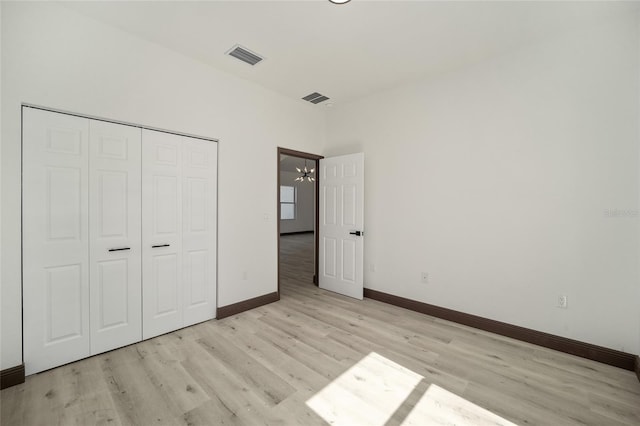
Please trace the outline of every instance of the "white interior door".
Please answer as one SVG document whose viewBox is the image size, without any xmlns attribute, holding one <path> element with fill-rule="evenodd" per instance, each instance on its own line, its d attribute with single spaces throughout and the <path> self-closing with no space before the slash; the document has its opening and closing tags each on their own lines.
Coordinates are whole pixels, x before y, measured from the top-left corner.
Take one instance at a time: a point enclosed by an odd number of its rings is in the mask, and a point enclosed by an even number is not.
<svg viewBox="0 0 640 426">
<path fill-rule="evenodd" d="M 24 355 L 26 374 L 32 374 L 85 357 L 90 355 L 89 300 L 88 168 L 88 145 L 89 123 L 88 119 L 30 108 L 23 108 L 23 207 L 22 211 L 23 229 L 23 304 L 24 326 Z"/>
<path fill-rule="evenodd" d="M 217 173 L 217 143 L 191 138 L 183 137 L 181 142 L 182 148 L 182 178 L 183 192 L 182 241 L 183 277 L 182 284 L 183 292 L 182 296 L 184 313 L 182 327 L 211 319 L 216 317 L 216 275 Z"/>
<path fill-rule="evenodd" d="M 90 281 L 91 353 L 96 354 L 142 340 L 141 277 L 141 128 L 90 120 L 89 177 L 90 198 L 89 211 L 90 241 Z"/>
<path fill-rule="evenodd" d="M 320 197 L 319 238 L 320 242 L 319 253 L 319 287 L 358 299 L 363 299 L 363 240 L 364 168 L 364 153 L 359 153 L 342 156 L 320 159 Z"/>
<path fill-rule="evenodd" d="M 183 320 L 182 261 L 182 185 L 181 181 L 182 165 L 181 136 L 143 129 L 142 134 L 142 215 L 143 219 L 142 230 L 143 310 L 143 338 L 147 339 L 182 327 Z"/>
</svg>

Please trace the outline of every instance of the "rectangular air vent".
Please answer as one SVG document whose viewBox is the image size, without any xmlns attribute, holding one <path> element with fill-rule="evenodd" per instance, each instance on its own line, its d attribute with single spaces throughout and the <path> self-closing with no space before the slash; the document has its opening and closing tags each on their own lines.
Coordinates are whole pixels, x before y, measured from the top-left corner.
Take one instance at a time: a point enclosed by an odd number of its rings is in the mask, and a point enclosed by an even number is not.
<svg viewBox="0 0 640 426">
<path fill-rule="evenodd" d="M 264 58 L 254 52 L 252 52 L 246 48 L 239 45 L 236 45 L 230 49 L 227 54 L 248 64 L 253 66 L 263 60 Z"/>
<path fill-rule="evenodd" d="M 310 102 L 316 104 L 325 101 L 329 99 L 329 97 L 328 97 L 316 92 L 313 93 L 308 95 L 302 98 L 302 99 Z"/>
</svg>

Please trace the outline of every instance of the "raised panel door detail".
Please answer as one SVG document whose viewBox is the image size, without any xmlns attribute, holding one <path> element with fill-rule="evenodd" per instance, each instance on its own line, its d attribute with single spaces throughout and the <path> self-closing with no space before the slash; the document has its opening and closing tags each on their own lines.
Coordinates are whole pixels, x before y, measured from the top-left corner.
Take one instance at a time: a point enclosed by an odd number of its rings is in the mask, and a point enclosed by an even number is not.
<svg viewBox="0 0 640 426">
<path fill-rule="evenodd" d="M 82 287 L 82 276 L 80 264 L 69 265 L 46 268 L 46 307 L 45 305 L 47 334 L 45 345 L 53 344 L 80 337 L 83 333 L 83 309 L 87 308 L 83 306 Z"/>
<path fill-rule="evenodd" d="M 189 306 L 195 306 L 207 302 L 209 287 L 207 268 L 207 258 L 208 254 L 207 250 L 194 250 L 189 252 L 185 257 L 185 261 L 187 273 L 185 274 L 186 278 L 185 286 L 187 293 L 186 304 Z"/>
<path fill-rule="evenodd" d="M 154 223 L 155 227 L 154 234 L 175 234 L 178 230 L 178 180 L 176 176 L 154 176 L 154 187 L 153 191 L 154 197 L 154 208 L 152 213 L 155 217 Z"/>
<path fill-rule="evenodd" d="M 167 255 L 160 255 L 154 256 L 153 261 L 154 266 L 153 271 L 153 281 L 155 285 L 156 305 L 154 316 L 161 316 L 174 313 L 178 310 L 178 286 L 179 288 L 177 257 L 175 254 L 169 254 Z"/>
<path fill-rule="evenodd" d="M 322 176 L 325 180 L 334 178 L 338 176 L 338 166 L 336 165 L 330 164 L 332 165 L 323 166 L 322 169 Z"/>
<path fill-rule="evenodd" d="M 188 166 L 194 168 L 207 169 L 209 165 L 208 156 L 209 158 L 208 152 L 205 150 L 190 149 L 188 157 L 189 161 Z M 211 143 L 209 142 L 202 142 L 205 143 Z"/>
<path fill-rule="evenodd" d="M 202 232 L 207 230 L 207 224 L 208 220 L 207 215 L 207 182 L 205 179 L 197 178 L 186 178 L 187 188 L 186 194 L 187 198 L 186 203 L 187 214 L 185 215 L 188 225 L 189 232 Z"/>
<path fill-rule="evenodd" d="M 124 259 L 104 261 L 98 263 L 98 280 L 97 287 L 100 295 L 99 310 L 100 323 L 97 330 L 103 331 L 111 328 L 125 326 L 128 324 L 129 298 L 129 268 L 128 261 L 125 257 Z"/>
<path fill-rule="evenodd" d="M 355 177 L 357 174 L 357 165 L 354 163 L 347 163 L 343 165 L 343 177 L 347 178 L 350 177 Z"/>
<path fill-rule="evenodd" d="M 351 184 L 347 184 L 342 186 L 342 204 L 341 202 L 342 210 L 341 218 L 342 220 L 342 225 L 356 227 L 356 186 Z"/>
<path fill-rule="evenodd" d="M 337 243 L 336 239 L 330 238 L 324 238 L 323 241 L 324 256 L 325 260 L 323 272 L 325 276 L 330 277 L 336 277 L 337 265 Z"/>
<path fill-rule="evenodd" d="M 115 172 L 97 171 L 99 183 L 99 192 L 95 195 L 99 197 L 98 215 L 97 219 L 99 222 L 98 228 L 100 232 L 100 237 L 124 237 L 128 235 L 127 225 L 128 223 L 128 204 L 127 200 L 129 195 L 128 186 L 128 174 L 125 172 Z"/>
<path fill-rule="evenodd" d="M 82 131 L 71 128 L 64 128 L 52 127 L 47 130 L 47 135 L 46 150 L 52 153 L 65 154 L 79 156 L 81 155 L 82 137 Z"/>
<path fill-rule="evenodd" d="M 99 138 L 98 155 L 100 158 L 111 159 L 127 160 L 128 156 L 129 142 L 127 138 L 108 136 L 103 136 Z"/>
<path fill-rule="evenodd" d="M 46 196 L 47 200 L 48 236 L 48 240 L 80 239 L 81 227 L 82 227 L 81 214 L 83 197 L 81 195 L 81 169 L 74 168 L 49 167 L 47 170 L 47 187 Z"/>
<path fill-rule="evenodd" d="M 350 282 L 354 282 L 356 279 L 355 273 L 356 255 L 356 242 L 353 240 L 342 240 L 342 252 L 341 250 L 342 257 L 341 266 L 342 264 L 342 272 L 341 277 L 343 281 Z"/>
<path fill-rule="evenodd" d="M 178 162 L 178 157 L 177 153 L 178 147 L 171 145 L 157 145 L 155 148 L 155 163 L 159 165 L 164 165 L 177 166 Z"/>
<path fill-rule="evenodd" d="M 337 224 L 337 186 L 327 186 L 323 189 L 324 195 L 324 208 L 323 223 L 326 225 L 333 225 Z"/>
</svg>

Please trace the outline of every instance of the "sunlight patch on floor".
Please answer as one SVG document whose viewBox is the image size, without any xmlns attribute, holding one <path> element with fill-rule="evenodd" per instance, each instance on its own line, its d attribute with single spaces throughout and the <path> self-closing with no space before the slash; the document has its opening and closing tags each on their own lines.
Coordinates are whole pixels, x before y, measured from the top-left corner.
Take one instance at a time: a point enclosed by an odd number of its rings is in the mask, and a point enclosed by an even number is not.
<svg viewBox="0 0 640 426">
<path fill-rule="evenodd" d="M 494 425 L 515 426 L 515 424 L 477 405 L 470 402 L 465 399 L 434 384 L 431 384 L 407 417 L 401 424 L 406 425 L 454 425 L 467 426 Z"/>
<path fill-rule="evenodd" d="M 394 413 L 421 380 L 421 376 L 376 353 L 372 352 L 365 357 L 307 401 L 307 405 L 331 425 L 384 425 L 390 414 Z"/>
<path fill-rule="evenodd" d="M 376 353 L 373 351 L 309 399 L 306 404 L 331 425 L 369 425 L 373 426 L 418 425 L 496 425 L 515 426 L 514 424 L 487 410 L 474 404 L 455 394 L 437 385 L 426 382 L 422 376 Z"/>
</svg>

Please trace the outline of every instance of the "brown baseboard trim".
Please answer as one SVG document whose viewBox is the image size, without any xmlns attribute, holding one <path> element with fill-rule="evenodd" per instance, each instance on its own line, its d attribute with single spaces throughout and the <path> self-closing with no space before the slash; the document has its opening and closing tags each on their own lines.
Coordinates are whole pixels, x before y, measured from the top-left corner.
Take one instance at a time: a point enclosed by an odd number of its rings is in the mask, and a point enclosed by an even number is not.
<svg viewBox="0 0 640 426">
<path fill-rule="evenodd" d="M 365 288 L 364 293 L 365 297 L 407 309 L 505 336 L 530 343 L 578 356 L 628 370 L 638 373 L 637 356 L 627 353 L 542 332 L 457 311 Z"/>
<path fill-rule="evenodd" d="M 252 309 L 271 303 L 278 301 L 280 299 L 278 292 L 274 292 L 225 306 L 217 308 L 217 319 L 221 319 Z"/>
<path fill-rule="evenodd" d="M 640 382 L 640 355 L 635 357 L 635 372 L 638 379 Z"/>
<path fill-rule="evenodd" d="M 0 389 L 3 389 L 20 384 L 25 382 L 25 369 L 24 364 L 3 370 L 0 371 Z"/>
</svg>

